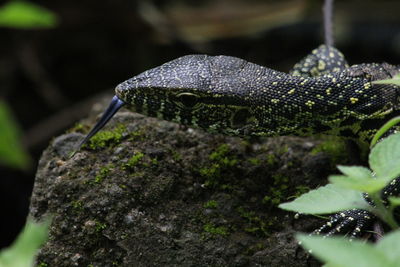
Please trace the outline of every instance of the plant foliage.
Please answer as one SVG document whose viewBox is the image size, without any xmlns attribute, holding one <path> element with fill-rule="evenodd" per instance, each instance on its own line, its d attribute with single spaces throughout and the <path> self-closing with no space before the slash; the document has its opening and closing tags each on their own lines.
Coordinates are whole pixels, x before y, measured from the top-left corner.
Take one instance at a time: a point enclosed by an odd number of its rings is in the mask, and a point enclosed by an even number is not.
<svg viewBox="0 0 400 267">
<path fill-rule="evenodd" d="M 26 169 L 30 162 L 29 156 L 23 148 L 19 141 L 20 141 L 20 131 L 18 126 L 12 118 L 11 113 L 7 106 L 4 102 L 0 100 L 0 163 L 4 164 L 11 167 L 22 169 Z"/>
<path fill-rule="evenodd" d="M 46 241 L 50 219 L 42 223 L 36 223 L 29 219 L 24 228 L 17 238 L 11 246 L 5 249 L 0 252 L 0 267 L 29 267 L 33 266 L 36 253 L 42 244 Z"/>
<path fill-rule="evenodd" d="M 7 27 L 26 29 L 37 28 L 49 28 L 53 27 L 57 25 L 57 17 L 55 14 L 48 10 L 31 2 L 16 0 L 18 1 L 10 1 L 4 5 L 0 9 L 0 26 Z"/>
</svg>

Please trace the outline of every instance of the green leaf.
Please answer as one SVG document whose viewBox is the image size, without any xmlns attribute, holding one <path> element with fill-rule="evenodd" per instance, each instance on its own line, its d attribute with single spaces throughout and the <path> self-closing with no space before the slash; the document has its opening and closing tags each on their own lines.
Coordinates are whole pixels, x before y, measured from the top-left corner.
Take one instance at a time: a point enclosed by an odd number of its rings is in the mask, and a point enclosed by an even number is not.
<svg viewBox="0 0 400 267">
<path fill-rule="evenodd" d="M 387 184 L 385 180 L 371 178 L 367 179 L 362 178 L 358 177 L 354 177 L 344 176 L 334 175 L 329 177 L 329 181 L 333 184 L 337 185 L 344 188 L 351 189 L 371 194 L 376 192 L 384 188 Z"/>
<path fill-rule="evenodd" d="M 15 122 L 12 118 L 11 114 L 7 106 L 4 102 L 0 100 L 0 163 L 2 163 L 15 168 L 25 169 L 29 166 L 30 160 L 29 155 L 25 151 L 19 142 L 20 132 Z"/>
<path fill-rule="evenodd" d="M 5 249 L 0 252 L 0 267 L 29 267 L 33 266 L 35 256 L 37 251 L 47 238 L 48 231 L 48 227 L 50 223 L 50 219 L 43 223 L 36 223 L 30 220 L 28 220 L 24 228 L 12 245 L 8 248 Z"/>
<path fill-rule="evenodd" d="M 400 197 L 389 197 L 388 199 L 392 207 L 395 207 L 400 206 Z"/>
<path fill-rule="evenodd" d="M 374 84 L 386 84 L 399 85 L 400 87 L 400 75 L 399 74 L 395 75 L 392 79 L 388 79 L 375 81 L 371 82 Z"/>
<path fill-rule="evenodd" d="M 329 184 L 319 188 L 302 195 L 293 201 L 279 205 L 279 207 L 283 209 L 302 213 L 311 214 L 323 214 L 332 213 L 353 208 L 368 209 L 369 207 L 368 203 L 364 199 L 361 192 L 340 187 L 336 185 Z"/>
<path fill-rule="evenodd" d="M 400 133 L 394 134 L 384 139 L 376 145 L 371 151 L 369 157 L 369 163 L 371 168 L 376 174 L 376 179 L 383 179 L 388 182 L 400 175 Z"/>
<path fill-rule="evenodd" d="M 385 187 L 386 181 L 374 178 L 371 171 L 365 167 L 355 166 L 338 166 L 338 169 L 347 176 L 341 176 L 335 175 L 329 177 L 329 181 L 332 183 L 345 188 L 357 190 L 362 192 L 366 192 L 371 194 L 376 192 L 380 190 Z"/>
<path fill-rule="evenodd" d="M 391 119 L 382 126 L 377 132 L 374 136 L 371 142 L 370 147 L 371 148 L 375 145 L 380 138 L 391 128 L 396 125 L 400 123 L 400 116 L 398 116 Z"/>
<path fill-rule="evenodd" d="M 345 238 L 339 237 L 334 237 L 326 238 L 319 236 L 315 236 L 297 235 L 297 238 L 305 248 L 312 251 L 313 255 L 327 263 L 331 266 L 352 267 L 356 266 L 369 267 L 385 266 L 386 267 L 395 267 L 399 265 L 392 261 L 382 251 L 367 243 L 355 240 L 351 242 Z"/>
<path fill-rule="evenodd" d="M 341 172 L 347 176 L 348 176 L 359 179 L 365 179 L 365 180 L 373 178 L 371 171 L 367 168 L 359 166 L 344 166 L 340 165 L 336 167 L 341 171 Z"/>
<path fill-rule="evenodd" d="M 384 236 L 376 246 L 376 248 L 384 254 L 393 264 L 398 264 L 395 266 L 399 266 L 400 260 L 400 230 L 399 230 L 392 232 Z M 385 265 L 380 265 L 383 266 Z"/>
<path fill-rule="evenodd" d="M 48 10 L 44 8 L 30 2 L 16 0 L 18 1 L 10 1 L 4 5 L 0 9 L 0 26 L 29 29 L 27 28 L 48 28 L 56 26 L 57 22 L 57 18 L 55 14 Z"/>
</svg>

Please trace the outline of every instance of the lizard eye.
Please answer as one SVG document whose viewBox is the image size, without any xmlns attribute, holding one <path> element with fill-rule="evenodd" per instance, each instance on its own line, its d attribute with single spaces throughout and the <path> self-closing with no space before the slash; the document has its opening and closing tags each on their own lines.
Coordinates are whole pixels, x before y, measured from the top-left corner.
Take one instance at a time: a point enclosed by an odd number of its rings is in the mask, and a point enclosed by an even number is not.
<svg viewBox="0 0 400 267">
<path fill-rule="evenodd" d="M 178 101 L 185 107 L 189 108 L 193 108 L 196 104 L 198 104 L 199 97 L 197 95 L 190 93 L 181 93 L 176 96 L 177 100 Z"/>
</svg>

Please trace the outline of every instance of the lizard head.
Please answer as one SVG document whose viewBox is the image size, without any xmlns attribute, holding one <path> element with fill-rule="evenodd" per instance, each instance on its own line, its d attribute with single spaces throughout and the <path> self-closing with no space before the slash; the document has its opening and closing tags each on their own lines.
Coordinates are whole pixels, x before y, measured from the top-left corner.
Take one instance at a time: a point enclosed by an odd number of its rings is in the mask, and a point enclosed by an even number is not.
<svg viewBox="0 0 400 267">
<path fill-rule="evenodd" d="M 191 55 L 179 58 L 142 73 L 116 86 L 116 96 L 127 104 L 128 108 L 135 112 L 149 116 L 175 122 L 192 127 L 201 128 L 211 132 L 216 132 L 234 135 L 244 135 L 254 119 L 249 108 L 248 102 L 243 96 L 246 88 L 234 85 L 240 81 L 236 76 L 248 62 L 234 57 L 222 56 Z"/>
<path fill-rule="evenodd" d="M 125 105 L 131 110 L 145 115 L 179 123 L 184 125 L 202 128 L 211 132 L 225 133 L 231 135 L 247 135 L 256 120 L 252 113 L 246 100 L 243 96 L 246 90 L 242 84 L 237 84 L 240 79 L 234 78 L 248 63 L 241 59 L 225 56 L 212 57 L 204 55 L 191 55 L 179 58 L 144 72 L 118 85 L 115 90 L 116 94 L 98 122 L 80 144 L 79 147 L 86 143 L 91 137 L 101 130 L 120 108 Z"/>
</svg>

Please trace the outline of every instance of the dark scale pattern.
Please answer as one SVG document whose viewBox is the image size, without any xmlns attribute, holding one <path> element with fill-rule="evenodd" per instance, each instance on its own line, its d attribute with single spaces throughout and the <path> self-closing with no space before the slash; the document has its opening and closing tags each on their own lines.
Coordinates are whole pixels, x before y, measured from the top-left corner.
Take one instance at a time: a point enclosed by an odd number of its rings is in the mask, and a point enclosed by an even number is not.
<svg viewBox="0 0 400 267">
<path fill-rule="evenodd" d="M 388 85 L 372 85 L 371 81 L 379 79 L 390 78 L 400 70 L 396 67 L 386 64 L 361 64 L 346 68 L 347 64 L 340 52 L 333 48 L 322 46 L 296 66 L 306 72 L 305 65 L 309 67 L 309 72 L 320 65 L 320 60 L 325 60 L 325 68 L 319 72 L 308 76 L 296 76 L 272 70 L 234 57 L 197 55 L 185 56 L 145 72 L 120 84 L 116 89 L 116 95 L 136 112 L 141 104 L 141 113 L 194 127 L 199 127 L 209 131 L 239 136 L 250 135 L 256 136 L 311 135 L 318 133 L 337 135 L 348 133 L 365 142 L 373 136 L 373 131 L 363 131 L 361 121 L 376 119 L 382 120 L 387 116 L 394 113 L 396 108 L 399 88 Z M 237 123 L 235 112 L 241 112 L 240 117 L 245 123 Z M 248 109 L 244 114 L 242 108 Z"/>
<path fill-rule="evenodd" d="M 340 51 L 333 47 L 324 45 L 322 45 L 315 49 L 307 56 L 294 66 L 290 74 L 293 75 L 307 77 L 313 77 L 325 74 L 330 74 L 334 72 L 339 72 L 349 67 L 349 66 L 343 55 Z"/>
<path fill-rule="evenodd" d="M 348 210 L 335 214 L 331 216 L 329 221 L 321 227 L 312 233 L 318 235 L 323 234 L 326 236 L 330 236 L 334 234 L 341 233 L 349 233 L 349 237 L 354 238 L 358 237 L 363 233 L 371 229 L 372 224 L 377 218 L 369 212 L 364 210 L 352 209 L 353 210 Z"/>
</svg>

